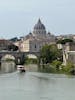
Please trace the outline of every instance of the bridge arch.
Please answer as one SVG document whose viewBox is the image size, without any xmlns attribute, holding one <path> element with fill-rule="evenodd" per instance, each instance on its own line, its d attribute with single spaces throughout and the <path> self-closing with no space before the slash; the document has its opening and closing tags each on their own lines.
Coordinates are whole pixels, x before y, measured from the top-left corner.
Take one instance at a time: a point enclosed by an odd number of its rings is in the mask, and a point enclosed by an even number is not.
<svg viewBox="0 0 75 100">
<path fill-rule="evenodd" d="M 1 59 L 1 61 L 8 60 L 14 60 L 15 62 L 15 57 L 14 56 L 10 54 L 5 54 L 7 55 L 3 55 Z"/>
<path fill-rule="evenodd" d="M 9 55 L 14 56 L 15 60 L 16 60 L 16 64 L 23 64 L 25 60 L 25 57 L 29 56 L 29 54 L 31 58 L 33 54 L 34 56 L 34 58 L 38 58 L 39 56 L 39 52 L 25 52 L 13 51 L 15 52 L 11 51 L 1 51 L 0 54 L 0 63 L 2 58 L 2 57 L 6 55 Z"/>
<path fill-rule="evenodd" d="M 16 70 L 16 66 L 15 59 L 16 61 L 15 57 L 10 54 L 5 54 L 7 55 L 2 56 L 1 61 L 1 68 L 0 68 L 2 72 L 7 73 L 8 72 L 12 72 Z"/>
</svg>

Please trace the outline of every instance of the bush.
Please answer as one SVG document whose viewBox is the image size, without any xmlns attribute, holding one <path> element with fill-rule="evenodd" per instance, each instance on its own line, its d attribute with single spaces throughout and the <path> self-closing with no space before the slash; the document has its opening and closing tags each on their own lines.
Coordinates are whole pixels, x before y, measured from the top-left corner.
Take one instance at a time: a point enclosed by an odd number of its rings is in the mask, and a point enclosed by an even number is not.
<svg viewBox="0 0 75 100">
<path fill-rule="evenodd" d="M 56 70 L 60 70 L 60 69 L 62 62 L 57 60 L 55 60 L 51 63 L 55 68 Z"/>
<path fill-rule="evenodd" d="M 50 64 L 46 64 L 45 66 L 44 64 L 44 68 L 40 67 L 39 70 L 40 72 L 51 73 L 56 73 L 56 69 L 51 65 Z"/>
<path fill-rule="evenodd" d="M 63 67 L 63 71 L 67 73 L 70 73 L 73 68 L 74 70 L 74 65 L 70 62 L 68 62 L 66 66 Z"/>
<path fill-rule="evenodd" d="M 8 58 L 4 61 L 6 61 L 10 62 L 11 61 L 15 62 L 15 59 Z"/>
<path fill-rule="evenodd" d="M 37 59 L 31 58 L 26 58 L 25 60 L 25 64 L 37 64 Z"/>
</svg>

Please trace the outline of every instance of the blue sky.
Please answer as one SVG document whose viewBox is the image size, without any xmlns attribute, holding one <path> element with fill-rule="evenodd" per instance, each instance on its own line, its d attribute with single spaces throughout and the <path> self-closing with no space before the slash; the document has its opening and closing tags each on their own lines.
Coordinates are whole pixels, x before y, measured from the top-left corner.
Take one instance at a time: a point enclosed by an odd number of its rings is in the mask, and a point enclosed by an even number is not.
<svg viewBox="0 0 75 100">
<path fill-rule="evenodd" d="M 18 37 L 23 36 L 24 36 L 30 32 L 31 31 L 33 31 L 33 28 L 35 24 L 36 24 L 38 19 L 40 18 L 46 27 L 46 30 L 51 32 L 52 33 L 56 35 L 65 34 L 74 34 L 75 32 L 75 10 L 74 12 L 75 8 L 75 0 L 0 0 L 0 38 L 10 38 L 18 36 Z"/>
</svg>

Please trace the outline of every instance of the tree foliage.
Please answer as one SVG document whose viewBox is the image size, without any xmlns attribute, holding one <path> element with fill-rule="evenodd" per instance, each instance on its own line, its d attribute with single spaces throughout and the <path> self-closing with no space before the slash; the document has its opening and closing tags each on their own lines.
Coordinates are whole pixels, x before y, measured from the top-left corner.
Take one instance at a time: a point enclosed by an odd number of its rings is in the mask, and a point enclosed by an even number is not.
<svg viewBox="0 0 75 100">
<path fill-rule="evenodd" d="M 42 63 L 46 63 L 44 64 L 49 63 L 56 59 L 60 60 L 62 57 L 62 55 L 61 50 L 58 50 L 56 45 L 45 45 L 45 47 L 44 45 L 40 51 L 40 58 L 42 59 Z"/>
<path fill-rule="evenodd" d="M 59 70 L 62 63 L 61 61 L 55 60 L 51 63 L 53 65 L 57 71 L 58 70 Z"/>
<path fill-rule="evenodd" d="M 17 51 L 18 49 L 18 47 L 13 44 L 12 45 L 8 45 L 8 50 L 11 51 L 12 50 L 13 51 Z"/>
<path fill-rule="evenodd" d="M 63 67 L 63 69 L 66 73 L 70 73 L 71 70 L 75 68 L 73 67 L 75 67 L 73 63 L 69 62 L 66 64 L 67 65 Z"/>
<path fill-rule="evenodd" d="M 69 42 L 73 42 L 73 40 L 71 39 L 64 39 L 62 40 L 58 40 L 57 43 L 64 44 L 68 43 Z"/>
</svg>

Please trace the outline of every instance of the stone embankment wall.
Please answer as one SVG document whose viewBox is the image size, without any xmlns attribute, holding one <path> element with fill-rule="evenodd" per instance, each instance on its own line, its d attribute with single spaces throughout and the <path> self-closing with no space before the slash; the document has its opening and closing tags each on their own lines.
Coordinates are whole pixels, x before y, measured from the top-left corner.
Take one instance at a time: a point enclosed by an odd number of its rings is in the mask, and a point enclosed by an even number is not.
<svg viewBox="0 0 75 100">
<path fill-rule="evenodd" d="M 36 71 L 34 72 L 38 71 L 38 66 L 35 64 L 27 64 L 29 65 L 24 65 L 26 70 L 29 71 Z"/>
</svg>

